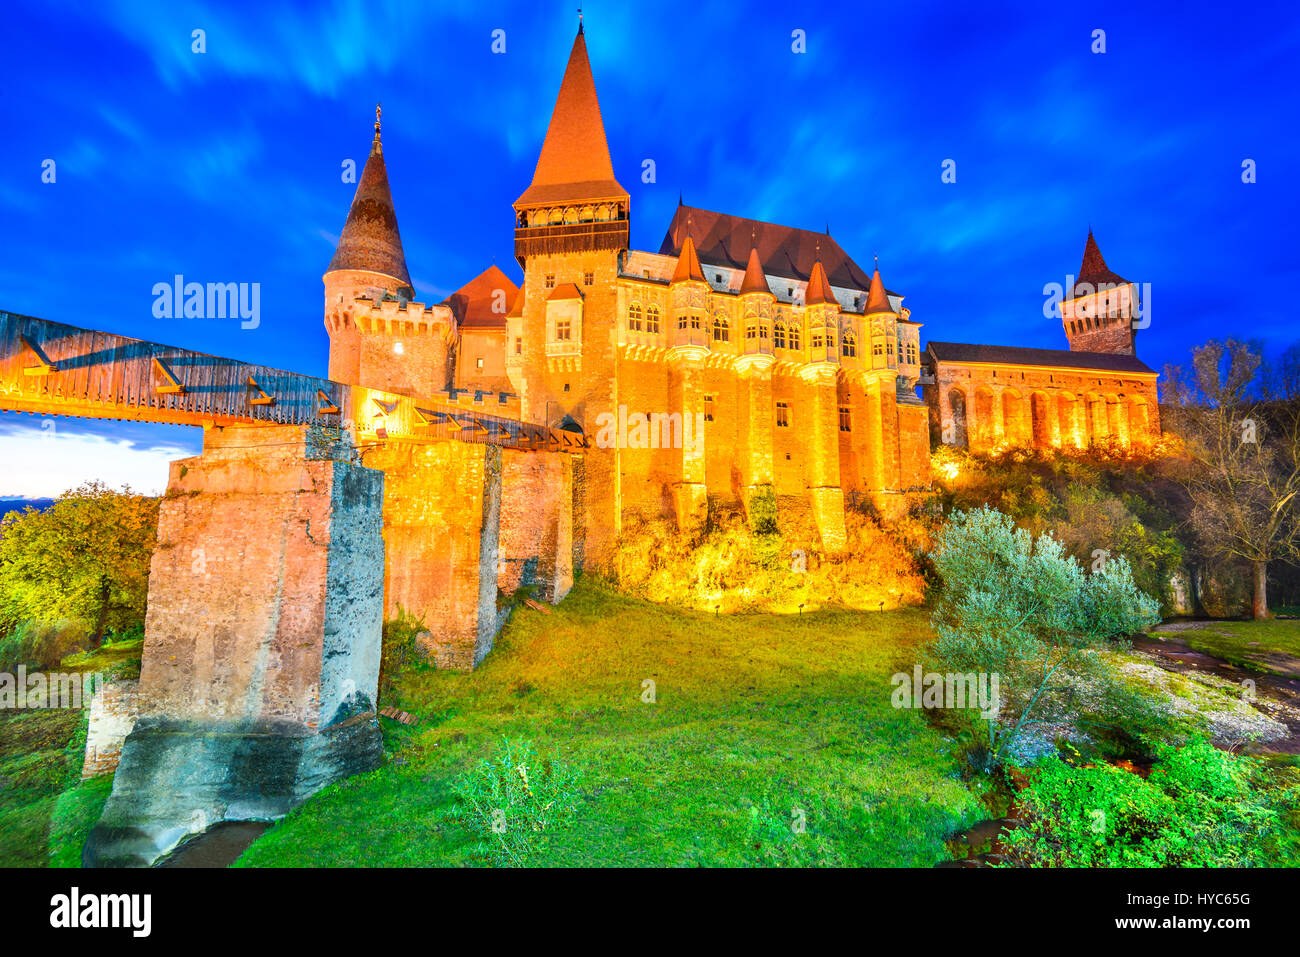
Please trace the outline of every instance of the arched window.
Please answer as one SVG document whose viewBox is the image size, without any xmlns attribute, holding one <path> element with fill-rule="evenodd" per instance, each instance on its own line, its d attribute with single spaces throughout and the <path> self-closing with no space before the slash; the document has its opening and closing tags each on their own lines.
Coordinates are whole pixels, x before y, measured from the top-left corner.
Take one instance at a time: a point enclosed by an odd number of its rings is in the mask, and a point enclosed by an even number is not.
<svg viewBox="0 0 1300 957">
<path fill-rule="evenodd" d="M 842 339 L 842 355 L 846 357 L 856 357 L 856 341 L 854 336 L 850 333 L 846 333 Z"/>
<path fill-rule="evenodd" d="M 578 221 L 578 211 L 576 207 L 570 207 L 564 210 L 564 224 L 576 224 Z"/>
<path fill-rule="evenodd" d="M 777 321 L 774 327 L 773 344 L 774 348 L 786 348 L 786 328 L 784 322 Z"/>
<path fill-rule="evenodd" d="M 718 341 L 725 342 L 729 341 L 729 323 L 719 315 L 713 319 L 712 334 L 713 341 Z"/>
<path fill-rule="evenodd" d="M 796 350 L 801 348 L 801 328 L 797 320 L 794 320 L 787 326 L 789 346 L 790 349 Z"/>
<path fill-rule="evenodd" d="M 907 351 L 909 364 L 915 365 L 919 363 L 918 350 L 917 344 L 914 342 L 909 342 L 907 346 Z"/>
<path fill-rule="evenodd" d="M 642 306 L 638 303 L 634 303 L 629 307 L 628 320 L 628 328 L 633 331 L 641 331 L 642 327 Z"/>
<path fill-rule="evenodd" d="M 646 332 L 658 334 L 660 331 L 660 311 L 658 306 L 652 305 L 648 307 L 646 314 Z"/>
</svg>

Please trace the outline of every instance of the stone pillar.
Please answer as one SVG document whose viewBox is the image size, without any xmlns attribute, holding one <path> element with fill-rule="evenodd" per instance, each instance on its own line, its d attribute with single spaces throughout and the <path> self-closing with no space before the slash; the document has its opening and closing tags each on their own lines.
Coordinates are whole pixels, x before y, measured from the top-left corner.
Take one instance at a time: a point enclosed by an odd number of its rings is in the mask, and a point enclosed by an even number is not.
<svg viewBox="0 0 1300 957">
<path fill-rule="evenodd" d="M 689 532 L 701 528 L 707 519 L 707 492 L 705 466 L 705 444 L 708 434 L 700 434 L 695 425 L 702 418 L 705 392 L 704 375 L 704 350 L 691 347 L 671 350 L 668 356 L 670 367 L 670 400 L 681 413 L 683 424 L 683 442 L 680 476 L 673 489 L 674 505 L 679 529 Z"/>
<path fill-rule="evenodd" d="M 420 442 L 392 440 L 365 452 L 365 463 L 384 472 L 383 535 L 387 550 L 385 573 L 385 618 L 396 618 L 399 608 L 423 620 L 428 636 L 421 639 L 421 649 L 432 657 L 439 669 L 472 670 L 491 648 L 500 625 L 496 608 L 500 512 L 502 497 L 502 450 L 497 446 L 449 441 Z"/>
<path fill-rule="evenodd" d="M 139 716 L 122 749 L 112 793 L 83 851 L 86 866 L 149 865 L 188 837 L 222 820 L 277 819 L 321 788 L 343 777 L 377 767 L 383 748 L 374 712 L 381 644 L 384 549 L 380 526 L 384 475 L 358 465 L 347 433 L 315 427 L 277 426 L 208 429 L 202 455 L 174 463 L 159 513 L 158 542 L 151 564 L 142 669 L 136 704 Z"/>
<path fill-rule="evenodd" d="M 746 404 L 746 427 L 744 432 L 745 462 L 744 474 L 746 507 L 752 525 L 754 521 L 753 504 L 759 500 L 769 500 L 773 496 L 774 478 L 774 405 L 771 372 L 773 362 L 768 356 L 755 356 L 738 365 Z"/>
<path fill-rule="evenodd" d="M 840 482 L 836 366 L 826 363 L 807 367 L 801 374 L 808 383 L 810 395 L 808 422 L 810 457 L 805 473 L 812 511 L 824 548 L 831 553 L 842 552 L 846 545 L 846 534 L 844 520 L 844 495 Z"/>
<path fill-rule="evenodd" d="M 556 452 L 503 449 L 498 583 L 503 592 L 512 593 L 521 587 L 533 587 L 539 599 L 556 604 L 567 594 L 573 583 L 573 455 Z"/>
<path fill-rule="evenodd" d="M 1043 404 L 1044 413 L 1047 417 L 1048 433 L 1049 441 L 1052 448 L 1059 449 L 1063 447 L 1062 426 L 1059 413 L 1060 407 L 1059 393 L 1052 392 L 1047 394 Z"/>
</svg>

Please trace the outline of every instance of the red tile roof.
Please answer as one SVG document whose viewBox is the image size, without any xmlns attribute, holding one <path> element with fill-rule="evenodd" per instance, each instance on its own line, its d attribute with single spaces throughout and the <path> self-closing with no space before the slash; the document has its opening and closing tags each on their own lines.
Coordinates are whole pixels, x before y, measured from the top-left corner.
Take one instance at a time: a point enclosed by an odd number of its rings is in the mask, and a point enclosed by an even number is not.
<svg viewBox="0 0 1300 957">
<path fill-rule="evenodd" d="M 805 294 L 805 305 L 812 305 L 828 303 L 838 303 L 827 279 L 826 273 L 820 260 L 816 260 L 813 265 Z"/>
<path fill-rule="evenodd" d="M 507 312 L 495 312 L 493 306 L 500 301 L 509 304 L 521 299 L 519 287 L 498 267 L 493 264 L 444 301 L 456 317 L 458 326 L 469 328 L 504 328 Z M 503 299 L 499 298 L 498 293 L 504 293 Z"/>
<path fill-rule="evenodd" d="M 1082 262 L 1073 294 L 1077 297 L 1094 293 L 1104 286 L 1118 286 L 1129 282 L 1108 268 L 1098 246 L 1091 230 L 1089 230 Z"/>
<path fill-rule="evenodd" d="M 578 299 L 579 300 L 583 299 L 583 295 L 576 284 L 571 282 L 557 285 L 548 297 L 548 301 L 557 301 Z"/>
<path fill-rule="evenodd" d="M 516 207 L 545 204 L 605 200 L 628 200 L 628 194 L 615 179 L 586 47 L 584 34 L 580 31 L 575 39 L 531 184 L 515 203 Z"/>
<path fill-rule="evenodd" d="M 820 258 L 830 283 L 841 288 L 868 291 L 870 278 L 841 248 L 829 234 L 800 229 L 679 205 L 669 226 L 659 252 L 665 255 L 678 255 L 688 232 L 694 240 L 701 263 L 745 270 L 748 251 L 756 246 L 764 274 L 806 282 L 810 278 L 813 263 Z"/>
<path fill-rule="evenodd" d="M 745 273 L 740 290 L 741 293 L 761 292 L 771 294 L 756 248 L 751 247 Z"/>
<path fill-rule="evenodd" d="M 372 148 L 364 167 L 336 250 L 327 271 L 351 269 L 375 272 L 391 278 L 408 288 L 412 285 L 405 261 L 381 145 L 378 118 Z"/>
<path fill-rule="evenodd" d="M 686 235 L 672 279 L 673 283 L 685 281 L 706 281 L 701 266 L 694 244 L 690 237 Z"/>
<path fill-rule="evenodd" d="M 894 313 L 878 269 L 874 271 L 871 281 L 865 310 L 865 314 L 888 313 Z"/>
</svg>

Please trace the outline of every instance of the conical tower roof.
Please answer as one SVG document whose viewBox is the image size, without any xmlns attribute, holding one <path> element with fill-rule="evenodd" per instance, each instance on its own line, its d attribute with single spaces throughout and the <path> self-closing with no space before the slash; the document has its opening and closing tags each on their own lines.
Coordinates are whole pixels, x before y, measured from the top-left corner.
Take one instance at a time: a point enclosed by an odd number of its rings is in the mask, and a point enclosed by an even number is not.
<svg viewBox="0 0 1300 957">
<path fill-rule="evenodd" d="M 894 309 L 891 305 L 879 271 L 878 266 L 874 272 L 870 283 L 865 311 L 866 315 L 882 313 L 893 313 Z"/>
<path fill-rule="evenodd" d="M 1074 296 L 1090 295 L 1105 286 L 1119 286 L 1129 282 L 1109 269 L 1103 257 L 1093 234 L 1090 228 L 1086 242 L 1084 254 L 1074 292 Z"/>
<path fill-rule="evenodd" d="M 364 270 L 384 275 L 409 288 L 411 284 L 404 257 L 380 139 L 380 110 L 377 106 L 374 138 L 334 255 L 327 270 Z"/>
<path fill-rule="evenodd" d="M 760 261 L 758 251 L 756 247 L 751 246 L 751 249 L 740 291 L 742 294 L 756 292 L 772 294 Z"/>
<path fill-rule="evenodd" d="M 683 243 L 672 279 L 672 284 L 684 281 L 706 281 L 692 238 L 687 234 Z"/>
<path fill-rule="evenodd" d="M 515 207 L 589 200 L 627 200 L 628 193 L 615 179 L 583 32 L 581 26 L 574 42 L 531 184 L 515 203 Z"/>
<path fill-rule="evenodd" d="M 819 257 L 813 265 L 808 282 L 805 298 L 805 305 L 815 305 L 829 303 L 838 304 Z"/>
</svg>

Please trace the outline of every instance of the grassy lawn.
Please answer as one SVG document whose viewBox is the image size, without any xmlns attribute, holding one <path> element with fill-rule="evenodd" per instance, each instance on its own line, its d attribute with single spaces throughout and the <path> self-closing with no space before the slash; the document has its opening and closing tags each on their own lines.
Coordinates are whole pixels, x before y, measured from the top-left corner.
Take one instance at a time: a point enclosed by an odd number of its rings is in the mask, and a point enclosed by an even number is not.
<svg viewBox="0 0 1300 957">
<path fill-rule="evenodd" d="M 80 782 L 85 743 L 85 710 L 57 709 L 24 709 L 0 712 L 0 867 L 79 866 L 83 839 L 99 815 L 111 787 L 111 776 Z M 142 640 L 135 639 L 105 644 L 101 649 L 67 657 L 60 666 L 63 671 L 123 671 L 141 656 Z"/>
<path fill-rule="evenodd" d="M 1180 633 L 1193 649 L 1219 657 L 1237 666 L 1257 671 L 1300 677 L 1300 620 L 1266 620 L 1206 622 L 1203 627 Z"/>
<path fill-rule="evenodd" d="M 782 864 L 929 866 L 948 856 L 942 839 L 986 814 L 961 777 L 949 744 L 917 711 L 895 710 L 890 703 L 890 675 L 910 669 L 930 631 L 923 608 L 880 613 L 826 610 L 800 617 L 765 615 L 712 616 L 628 598 L 586 581 L 549 615 L 520 607 L 484 663 L 471 675 L 416 669 L 399 680 L 397 705 L 422 719 L 411 729 L 383 721 L 392 759 L 381 770 L 336 784 L 273 827 L 242 856 L 241 866 L 475 865 L 475 834 L 449 819 L 457 777 L 498 750 L 503 736 L 530 741 L 539 752 L 574 767 L 581 776 L 581 803 L 574 823 L 543 838 L 531 863 L 544 866 L 710 866 Z M 807 833 L 795 834 L 790 824 L 795 807 L 806 813 Z M 655 704 L 642 702 L 645 680 L 655 682 Z"/>
</svg>

